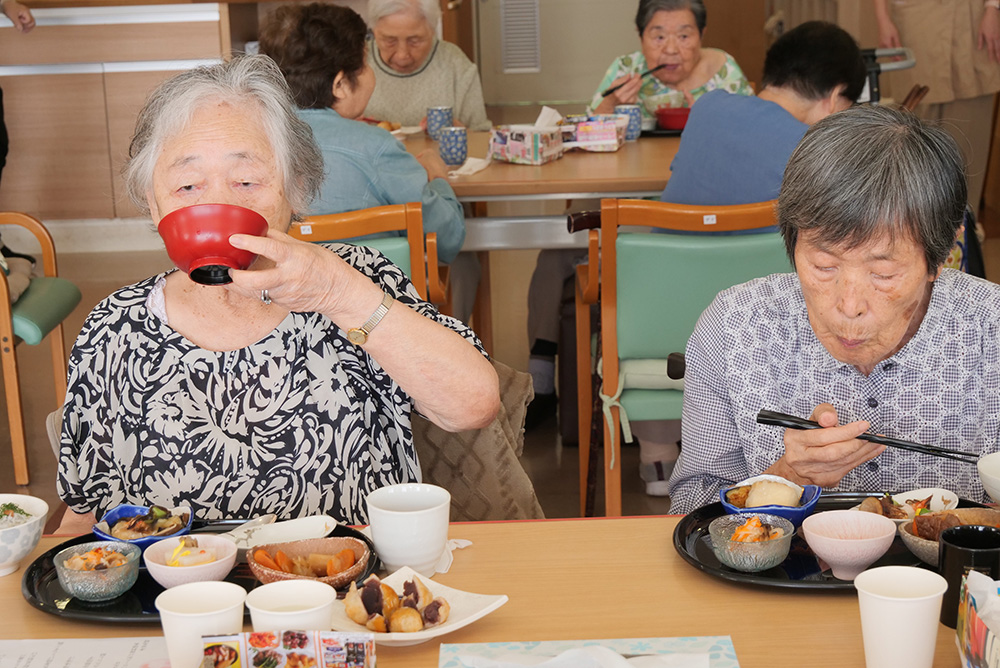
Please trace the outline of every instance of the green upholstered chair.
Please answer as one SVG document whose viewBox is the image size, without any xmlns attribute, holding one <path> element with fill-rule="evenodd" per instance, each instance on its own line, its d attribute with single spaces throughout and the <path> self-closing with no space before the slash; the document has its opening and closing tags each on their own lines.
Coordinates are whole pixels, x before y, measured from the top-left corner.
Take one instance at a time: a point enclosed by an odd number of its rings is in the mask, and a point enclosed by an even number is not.
<svg viewBox="0 0 1000 668">
<path fill-rule="evenodd" d="M 721 290 L 757 277 L 792 270 L 778 232 L 730 235 L 706 234 L 660 234 L 620 229 L 633 225 L 689 232 L 724 232 L 765 228 L 776 224 L 774 203 L 713 207 L 679 205 L 641 200 L 606 200 L 602 200 L 600 228 L 590 230 L 588 261 L 577 269 L 577 360 L 580 432 L 581 514 L 585 508 L 592 413 L 589 305 L 599 300 L 601 312 L 601 397 L 603 401 L 605 494 L 606 515 L 621 515 L 620 431 L 623 410 L 627 421 L 675 419 L 681 418 L 682 384 L 665 377 L 669 353 L 683 353 L 699 316 Z"/>
<path fill-rule="evenodd" d="M 43 276 L 32 278 L 30 283 L 14 304 L 10 303 L 10 291 L 6 276 L 0 271 L 0 363 L 2 363 L 13 454 L 15 481 L 18 485 L 28 485 L 29 479 L 24 420 L 16 345 L 21 342 L 38 346 L 47 335 L 50 341 L 56 404 L 61 405 L 65 398 L 67 386 L 67 361 L 62 323 L 81 300 L 81 292 L 72 282 L 58 277 L 55 249 L 51 235 L 40 221 L 23 213 L 3 212 L 0 216 L 0 225 L 17 225 L 28 230 L 37 238 L 42 250 Z"/>
<path fill-rule="evenodd" d="M 437 256 L 436 233 L 423 234 L 422 209 L 420 202 L 370 208 L 352 212 L 311 216 L 306 220 L 292 225 L 289 234 L 295 238 L 311 242 L 319 242 L 352 239 L 348 242 L 376 249 L 404 271 L 411 280 L 422 298 L 438 305 L 446 305 L 448 293 L 444 268 L 439 267 Z M 388 236 L 357 240 L 353 238 L 374 234 L 389 234 L 403 232 L 404 236 Z"/>
</svg>

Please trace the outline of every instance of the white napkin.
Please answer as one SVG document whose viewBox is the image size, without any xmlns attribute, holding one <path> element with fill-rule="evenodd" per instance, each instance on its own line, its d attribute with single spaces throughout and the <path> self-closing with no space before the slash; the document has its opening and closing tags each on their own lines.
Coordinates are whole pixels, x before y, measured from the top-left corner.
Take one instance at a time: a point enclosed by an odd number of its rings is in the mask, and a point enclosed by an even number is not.
<svg viewBox="0 0 1000 668">
<path fill-rule="evenodd" d="M 464 539 L 448 539 L 445 550 L 442 554 L 435 568 L 435 573 L 447 573 L 450 569 L 454 558 L 452 553 L 456 549 L 462 549 L 471 545 L 471 541 Z M 359 530 L 370 539 L 372 537 L 370 525 Z"/>
<path fill-rule="evenodd" d="M 415 134 L 423 132 L 423 128 L 420 126 L 403 126 L 393 131 L 390 133 L 396 136 L 402 136 Z"/>
<path fill-rule="evenodd" d="M 448 171 L 449 177 L 468 176 L 480 172 L 490 165 L 491 160 L 489 158 L 483 159 L 479 158 L 469 157 L 459 168 Z"/>
<path fill-rule="evenodd" d="M 534 124 L 537 127 L 551 127 L 556 126 L 564 119 L 557 110 L 544 105 Z"/>
<path fill-rule="evenodd" d="M 548 668 L 710 668 L 709 654 L 655 654 L 626 658 L 603 646 L 595 645 L 581 648 L 568 650 L 555 657 L 527 657 L 519 655 L 496 659 L 470 655 L 460 655 L 456 658 L 467 668 L 519 668 L 523 666 L 534 666 Z"/>
</svg>

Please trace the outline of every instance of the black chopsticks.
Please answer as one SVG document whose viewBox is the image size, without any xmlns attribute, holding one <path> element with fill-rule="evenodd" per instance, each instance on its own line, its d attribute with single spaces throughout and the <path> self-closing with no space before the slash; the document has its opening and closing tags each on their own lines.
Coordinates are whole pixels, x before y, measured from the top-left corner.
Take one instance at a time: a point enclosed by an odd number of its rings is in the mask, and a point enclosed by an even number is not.
<svg viewBox="0 0 1000 668">
<path fill-rule="evenodd" d="M 859 439 L 896 448 L 949 459 L 971 464 L 976 464 L 979 458 L 977 454 L 933 446 L 925 445 L 898 439 L 867 433 L 859 435 Z M 767 410 L 762 410 L 758 413 L 756 421 L 761 424 L 771 425 L 803 430 L 822 428 L 817 422 L 791 415 Z"/>
<path fill-rule="evenodd" d="M 627 83 L 627 81 L 612 87 L 610 87 L 601 93 L 602 98 L 606 97 L 618 90 Z M 662 64 L 655 67 L 645 71 L 640 74 L 640 79 L 646 77 L 646 76 L 655 72 L 666 66 Z"/>
</svg>

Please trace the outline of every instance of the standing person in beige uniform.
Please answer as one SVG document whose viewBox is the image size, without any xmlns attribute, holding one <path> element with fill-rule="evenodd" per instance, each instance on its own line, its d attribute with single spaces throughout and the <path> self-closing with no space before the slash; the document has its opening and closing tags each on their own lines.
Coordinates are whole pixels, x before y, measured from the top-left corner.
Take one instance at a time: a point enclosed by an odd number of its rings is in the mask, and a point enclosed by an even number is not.
<svg viewBox="0 0 1000 668">
<path fill-rule="evenodd" d="M 893 86 L 903 86 L 896 92 L 904 94 L 916 83 L 928 86 L 930 91 L 916 111 L 922 118 L 943 122 L 943 127 L 956 139 L 967 160 L 968 200 L 974 212 L 978 212 L 982 196 L 992 128 L 992 117 L 995 95 L 1000 89 L 1000 0 L 891 0 L 873 0 L 878 23 L 880 47 L 908 47 L 914 51 L 917 66 L 893 74 Z"/>
</svg>

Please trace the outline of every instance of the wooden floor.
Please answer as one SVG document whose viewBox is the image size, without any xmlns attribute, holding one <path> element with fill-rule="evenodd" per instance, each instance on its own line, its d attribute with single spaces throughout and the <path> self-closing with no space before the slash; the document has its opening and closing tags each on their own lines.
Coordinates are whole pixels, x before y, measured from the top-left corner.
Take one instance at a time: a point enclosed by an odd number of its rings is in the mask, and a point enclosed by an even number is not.
<svg viewBox="0 0 1000 668">
<path fill-rule="evenodd" d="M 25 399 L 25 418 L 28 426 L 29 460 L 31 483 L 26 487 L 17 487 L 13 479 L 5 402 L 0 410 L 0 492 L 28 493 L 46 499 L 53 508 L 58 502 L 55 486 L 55 460 L 44 426 L 45 417 L 56 407 L 47 348 L 22 346 L 18 349 Z M 116 289 L 168 268 L 170 263 L 164 252 L 136 253 L 60 253 L 60 274 L 76 282 L 83 294 L 83 301 L 66 323 L 67 343 L 72 341 L 90 310 L 102 299 Z M 526 435 L 524 465 L 534 483 L 543 509 L 549 517 L 572 517 L 578 515 L 577 449 L 560 444 L 556 419 L 552 418 Z M 627 515 L 664 514 L 669 508 L 668 499 L 647 497 L 638 474 L 638 448 L 625 446 L 622 459 L 623 512 Z M 988 278 L 1000 282 L 1000 216 L 985 212 L 983 221 L 989 235 L 984 250 Z M 494 314 L 495 321 L 506 323 L 524 323 L 526 315 L 524 299 L 494 300 L 504 312 Z M 533 258 L 514 251 L 506 263 L 502 253 L 495 253 L 494 272 L 522 272 L 533 267 Z M 501 361 L 523 369 L 527 356 L 526 333 L 521 346 L 506 344 L 508 358 Z M 524 332 L 524 326 L 519 324 L 514 330 Z"/>
</svg>

